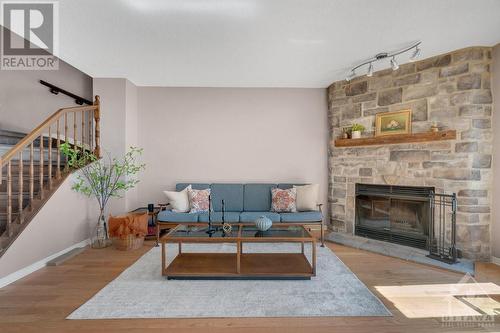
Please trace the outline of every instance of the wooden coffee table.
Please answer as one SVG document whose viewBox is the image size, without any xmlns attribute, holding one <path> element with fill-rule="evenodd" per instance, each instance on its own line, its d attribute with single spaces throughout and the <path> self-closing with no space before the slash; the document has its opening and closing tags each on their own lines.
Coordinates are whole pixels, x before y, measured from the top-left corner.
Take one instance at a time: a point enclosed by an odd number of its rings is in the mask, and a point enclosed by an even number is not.
<svg viewBox="0 0 500 333">
<path fill-rule="evenodd" d="M 265 232 L 258 231 L 253 224 L 232 224 L 233 230 L 228 234 L 224 233 L 220 225 L 215 225 L 211 228 L 216 230 L 208 234 L 208 225 L 197 224 L 178 225 L 160 238 L 162 255 L 162 275 L 170 279 L 309 279 L 316 275 L 316 239 L 301 225 L 280 223 L 272 226 L 272 228 Z M 298 243 L 297 252 L 281 253 L 254 253 L 244 252 L 244 243 Z M 210 244 L 231 243 L 237 244 L 235 253 L 201 253 L 183 252 L 182 247 L 184 243 L 206 243 Z M 167 243 L 178 243 L 178 253 L 171 263 L 167 266 Z M 309 260 L 304 251 L 306 242 L 312 246 L 312 255 Z"/>
</svg>

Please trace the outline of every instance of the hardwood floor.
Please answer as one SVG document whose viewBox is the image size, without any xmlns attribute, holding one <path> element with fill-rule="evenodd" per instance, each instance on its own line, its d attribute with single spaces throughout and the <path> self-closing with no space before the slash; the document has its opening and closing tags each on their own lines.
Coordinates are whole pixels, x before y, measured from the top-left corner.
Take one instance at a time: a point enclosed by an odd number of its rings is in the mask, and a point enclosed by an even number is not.
<svg viewBox="0 0 500 333">
<path fill-rule="evenodd" d="M 44 268 L 0 290 L 0 332 L 127 332 L 229 332 L 233 333 L 266 332 L 285 332 L 289 333 L 304 332 L 312 333 L 331 332 L 488 332 L 500 331 L 500 319 L 498 315 L 485 327 L 464 327 L 460 324 L 454 324 L 448 327 L 441 322 L 440 318 L 408 318 L 392 303 L 377 291 L 376 286 L 399 286 L 437 284 L 453 284 L 461 279 L 463 275 L 428 266 L 422 265 L 329 243 L 327 244 L 337 255 L 384 303 L 393 314 L 393 317 L 328 317 L 306 318 L 240 318 L 127 320 L 66 320 L 65 317 L 85 302 L 153 246 L 153 242 L 148 242 L 142 249 L 131 252 L 123 252 L 112 249 L 95 250 L 89 249 L 59 266 Z M 478 274 L 482 281 L 492 281 L 495 276 L 495 267 L 484 266 L 484 274 Z"/>
</svg>

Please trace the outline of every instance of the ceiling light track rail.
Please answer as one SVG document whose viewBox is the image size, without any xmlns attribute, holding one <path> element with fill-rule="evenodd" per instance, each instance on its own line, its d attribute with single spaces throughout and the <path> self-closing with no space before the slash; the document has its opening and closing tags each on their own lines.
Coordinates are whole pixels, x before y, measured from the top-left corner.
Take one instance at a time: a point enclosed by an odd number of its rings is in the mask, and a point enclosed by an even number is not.
<svg viewBox="0 0 500 333">
<path fill-rule="evenodd" d="M 364 66 L 368 65 L 367 76 L 370 77 L 373 75 L 374 68 L 373 63 L 384 59 L 391 58 L 390 62 L 393 70 L 398 70 L 399 66 L 396 60 L 396 56 L 400 55 L 414 49 L 412 56 L 410 57 L 410 61 L 415 61 L 420 55 L 421 51 L 419 46 L 421 45 L 422 41 L 418 41 L 407 47 L 391 52 L 382 52 L 377 54 L 373 57 L 351 68 L 350 73 L 346 78 L 347 81 L 349 81 L 356 77 L 356 70 Z"/>
<path fill-rule="evenodd" d="M 72 93 L 66 90 L 47 82 L 43 80 L 40 80 L 39 82 L 50 89 L 50 92 L 56 95 L 60 93 L 67 96 L 71 97 L 75 102 L 76 104 L 81 105 L 85 104 L 89 105 L 93 105 L 93 102 L 87 99 Z"/>
</svg>

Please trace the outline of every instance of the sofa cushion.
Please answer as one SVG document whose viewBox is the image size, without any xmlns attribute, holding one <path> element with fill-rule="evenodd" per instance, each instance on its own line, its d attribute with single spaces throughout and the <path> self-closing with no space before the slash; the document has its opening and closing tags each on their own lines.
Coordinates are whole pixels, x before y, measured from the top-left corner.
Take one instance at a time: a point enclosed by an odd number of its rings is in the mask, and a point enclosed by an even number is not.
<svg viewBox="0 0 500 333">
<path fill-rule="evenodd" d="M 301 223 L 306 222 L 318 222 L 322 221 L 322 213 L 318 211 L 311 211 L 309 212 L 285 213 L 281 213 L 281 222 L 287 223 L 288 222 L 297 222 Z"/>
<path fill-rule="evenodd" d="M 198 222 L 206 222 L 204 223 L 208 222 L 208 212 L 200 212 L 202 213 L 198 213 Z"/>
<path fill-rule="evenodd" d="M 244 222 L 248 223 L 249 222 L 253 222 L 258 218 L 261 216 L 266 216 L 274 222 L 279 222 L 280 220 L 280 215 L 281 214 L 272 212 L 266 211 L 263 211 L 259 212 L 244 212 L 240 213 L 240 222 Z"/>
<path fill-rule="evenodd" d="M 201 190 L 210 188 L 210 184 L 202 183 L 180 183 L 176 184 L 176 191 L 180 191 L 184 190 L 187 186 L 192 185 L 192 189 Z"/>
<path fill-rule="evenodd" d="M 277 184 L 244 184 L 244 207 L 243 211 L 248 212 L 269 212 L 271 208 L 271 189 L 277 187 Z"/>
<path fill-rule="evenodd" d="M 225 216 L 224 217 L 226 222 L 232 223 L 241 221 L 240 220 L 240 212 L 225 212 Z M 212 222 L 222 222 L 222 212 L 212 212 L 210 217 Z M 201 214 L 200 217 L 201 219 Z"/>
<path fill-rule="evenodd" d="M 307 184 L 297 183 L 281 183 L 276 186 L 280 189 L 289 189 L 294 187 L 292 186 L 302 186 Z"/>
<path fill-rule="evenodd" d="M 184 213 L 174 212 L 170 210 L 163 210 L 165 211 L 160 211 L 158 214 L 158 221 L 163 222 L 198 222 L 198 213 Z"/>
<path fill-rule="evenodd" d="M 214 211 L 218 212 L 222 211 L 222 207 L 221 200 L 224 200 L 225 206 L 225 211 L 230 212 L 239 212 L 243 211 L 243 184 L 213 184 L 210 186 L 211 190 L 211 195 L 212 207 Z"/>
</svg>

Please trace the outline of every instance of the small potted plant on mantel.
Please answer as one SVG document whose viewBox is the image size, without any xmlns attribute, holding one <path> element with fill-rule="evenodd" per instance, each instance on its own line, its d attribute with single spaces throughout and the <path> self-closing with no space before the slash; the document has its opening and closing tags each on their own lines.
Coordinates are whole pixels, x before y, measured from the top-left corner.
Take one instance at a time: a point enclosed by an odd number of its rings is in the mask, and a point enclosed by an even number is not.
<svg viewBox="0 0 500 333">
<path fill-rule="evenodd" d="M 353 139 L 357 139 L 361 138 L 361 135 L 365 128 L 363 125 L 355 123 L 351 127 L 351 138 Z"/>
</svg>

